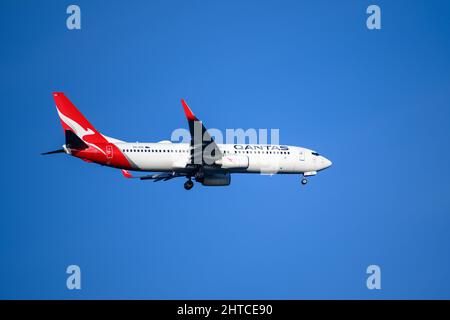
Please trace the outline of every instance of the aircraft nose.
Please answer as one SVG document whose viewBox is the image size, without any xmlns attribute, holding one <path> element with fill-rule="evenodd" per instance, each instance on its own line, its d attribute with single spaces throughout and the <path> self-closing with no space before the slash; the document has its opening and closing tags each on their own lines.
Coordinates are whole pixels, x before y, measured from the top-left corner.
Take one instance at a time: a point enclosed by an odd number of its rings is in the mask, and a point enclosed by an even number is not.
<svg viewBox="0 0 450 320">
<path fill-rule="evenodd" d="M 324 168 L 322 169 L 325 169 L 331 166 L 332 164 L 332 162 L 328 159 L 324 157 L 323 158 L 322 160 Z"/>
</svg>

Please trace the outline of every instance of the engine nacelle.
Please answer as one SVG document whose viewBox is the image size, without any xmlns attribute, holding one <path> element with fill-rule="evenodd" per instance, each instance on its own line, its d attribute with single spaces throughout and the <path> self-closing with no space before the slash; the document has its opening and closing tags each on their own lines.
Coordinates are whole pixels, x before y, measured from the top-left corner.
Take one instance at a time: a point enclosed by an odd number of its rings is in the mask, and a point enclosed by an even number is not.
<svg viewBox="0 0 450 320">
<path fill-rule="evenodd" d="M 231 180 L 231 176 L 229 172 L 225 173 L 215 173 L 204 175 L 204 176 L 201 182 L 204 186 L 226 186 L 230 185 Z"/>
<path fill-rule="evenodd" d="M 244 169 L 248 168 L 249 164 L 249 160 L 248 156 L 240 155 L 229 155 L 223 157 L 215 162 L 216 164 L 221 166 L 221 168 L 226 169 L 240 169 L 240 168 Z"/>
</svg>

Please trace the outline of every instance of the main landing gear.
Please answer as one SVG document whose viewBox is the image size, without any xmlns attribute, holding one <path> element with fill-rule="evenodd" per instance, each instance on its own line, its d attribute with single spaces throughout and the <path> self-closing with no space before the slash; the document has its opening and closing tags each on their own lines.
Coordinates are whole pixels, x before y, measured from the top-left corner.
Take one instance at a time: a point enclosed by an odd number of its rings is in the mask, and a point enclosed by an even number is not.
<svg viewBox="0 0 450 320">
<path fill-rule="evenodd" d="M 303 178 L 301 181 L 302 185 L 306 185 L 308 181 L 306 178 Z"/>
<path fill-rule="evenodd" d="M 192 189 L 193 185 L 194 187 L 194 183 L 190 178 L 184 183 L 184 187 L 187 191 L 188 190 Z"/>
</svg>

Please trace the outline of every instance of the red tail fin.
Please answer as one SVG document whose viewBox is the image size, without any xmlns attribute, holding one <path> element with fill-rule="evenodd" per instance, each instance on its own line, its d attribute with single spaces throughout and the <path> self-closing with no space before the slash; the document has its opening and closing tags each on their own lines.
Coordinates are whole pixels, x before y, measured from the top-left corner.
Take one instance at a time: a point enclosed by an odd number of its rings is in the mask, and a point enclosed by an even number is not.
<svg viewBox="0 0 450 320">
<path fill-rule="evenodd" d="M 95 143 L 103 142 L 106 143 L 107 141 L 92 125 L 62 92 L 54 92 L 53 95 L 61 122 L 62 126 L 64 130 L 69 130 L 76 134 L 79 138 L 86 142 Z"/>
<path fill-rule="evenodd" d="M 117 139 L 107 138 L 98 132 L 92 125 L 62 92 L 54 92 L 53 95 L 62 126 L 65 132 L 66 140 L 66 148 L 70 149 L 70 154 L 89 162 L 93 162 L 123 169 L 131 169 L 131 164 L 124 155 L 119 147 L 117 147 L 114 141 L 121 142 Z"/>
</svg>

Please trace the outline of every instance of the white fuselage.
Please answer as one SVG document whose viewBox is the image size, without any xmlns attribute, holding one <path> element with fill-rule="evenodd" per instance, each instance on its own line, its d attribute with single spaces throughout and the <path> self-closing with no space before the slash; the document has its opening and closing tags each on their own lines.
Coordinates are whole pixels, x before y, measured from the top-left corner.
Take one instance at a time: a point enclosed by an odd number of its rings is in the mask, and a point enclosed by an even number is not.
<svg viewBox="0 0 450 320">
<path fill-rule="evenodd" d="M 233 144 L 217 144 L 223 155 L 224 162 L 221 161 L 222 168 L 230 172 L 255 173 L 265 173 L 269 174 L 280 173 L 288 174 L 295 173 L 303 173 L 306 175 L 313 175 L 318 171 L 326 168 L 331 165 L 331 161 L 311 150 L 301 147 L 277 145 Z M 125 156 L 131 164 L 134 170 L 139 171 L 168 171 L 183 172 L 187 165 L 190 164 L 190 145 L 186 143 L 172 143 L 168 142 L 150 143 L 139 143 L 117 142 L 115 144 Z M 231 164 L 237 161 L 241 164 L 233 167 Z"/>
<path fill-rule="evenodd" d="M 132 143 L 119 140 L 104 135 L 97 131 L 92 125 L 66 96 L 63 92 L 54 92 L 53 96 L 64 133 L 66 142 L 61 149 L 43 153 L 44 155 L 64 152 L 85 161 L 120 169 L 125 178 L 138 178 L 142 180 L 165 181 L 178 177 L 188 178 L 183 185 L 186 190 L 192 189 L 193 185 L 192 178 L 206 186 L 226 186 L 230 185 L 232 173 L 291 174 L 304 174 L 301 182 L 304 186 L 307 182 L 306 176 L 314 175 L 319 171 L 327 168 L 333 163 L 313 150 L 300 147 L 283 145 L 251 144 L 220 144 L 216 143 L 204 125 L 194 114 L 184 99 L 180 99 L 189 127 L 190 139 L 182 141 L 190 143 L 173 143 L 169 141 L 162 141 L 155 143 Z M 158 173 L 135 177 L 128 170 L 154 172 Z"/>
</svg>

